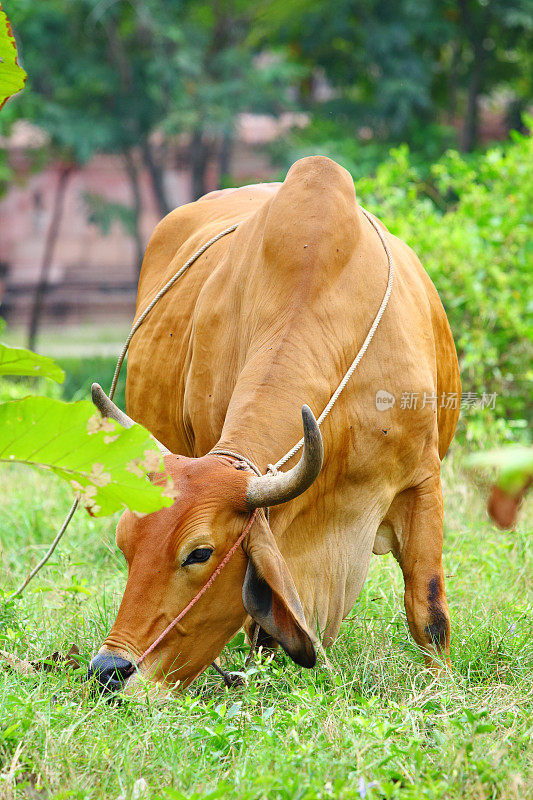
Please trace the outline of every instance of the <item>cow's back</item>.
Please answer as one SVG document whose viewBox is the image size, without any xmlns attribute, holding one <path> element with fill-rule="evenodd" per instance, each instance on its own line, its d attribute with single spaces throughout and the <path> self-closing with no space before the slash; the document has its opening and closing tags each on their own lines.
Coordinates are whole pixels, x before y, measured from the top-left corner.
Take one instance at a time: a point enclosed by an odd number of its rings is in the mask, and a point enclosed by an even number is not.
<svg viewBox="0 0 533 800">
<path fill-rule="evenodd" d="M 128 353 L 126 403 L 128 413 L 177 453 L 192 455 L 189 438 L 180 424 L 174 424 L 183 414 L 183 376 L 187 359 L 195 306 L 200 292 L 206 281 L 228 250 L 232 232 L 212 245 L 189 269 L 156 305 L 133 339 Z M 252 216 L 277 190 L 280 184 L 262 184 L 212 192 L 198 201 L 179 207 L 167 215 L 156 227 L 147 246 L 139 279 L 135 319 L 139 317 L 160 290 L 198 249 L 221 231 Z"/>
</svg>

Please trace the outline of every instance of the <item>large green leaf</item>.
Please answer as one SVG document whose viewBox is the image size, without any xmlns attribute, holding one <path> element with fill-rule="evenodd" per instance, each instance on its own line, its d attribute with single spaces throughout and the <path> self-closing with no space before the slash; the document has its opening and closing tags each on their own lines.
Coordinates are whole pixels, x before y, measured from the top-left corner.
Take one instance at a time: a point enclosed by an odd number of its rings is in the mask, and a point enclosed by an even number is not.
<svg viewBox="0 0 533 800">
<path fill-rule="evenodd" d="M 64 382 L 65 375 L 64 371 L 50 358 L 37 354 L 25 349 L 8 347 L 7 345 L 0 343 L 0 376 L 7 375 L 42 377 L 50 378 L 60 383 Z"/>
<path fill-rule="evenodd" d="M 108 419 L 103 419 L 90 401 L 69 403 L 44 397 L 30 397 L 0 405 L 0 462 L 20 462 L 50 470 L 68 482 L 84 506 L 95 516 L 108 515 L 126 506 L 135 511 L 149 513 L 173 503 L 172 486 L 156 487 L 146 477 L 149 472 L 160 472 L 163 467 L 159 451 L 149 433 L 138 424 L 127 430 Z"/>
<path fill-rule="evenodd" d="M 10 24 L 0 4 L 0 110 L 9 97 L 18 92 L 23 88 L 27 77 L 26 72 L 18 65 L 17 58 L 17 53 L 15 40 L 12 33 Z"/>
</svg>

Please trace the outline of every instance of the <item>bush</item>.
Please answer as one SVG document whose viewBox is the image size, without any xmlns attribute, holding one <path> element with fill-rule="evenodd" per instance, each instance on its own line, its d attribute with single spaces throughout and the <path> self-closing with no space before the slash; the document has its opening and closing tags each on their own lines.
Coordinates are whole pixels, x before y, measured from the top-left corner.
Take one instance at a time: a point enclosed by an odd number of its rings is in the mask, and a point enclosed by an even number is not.
<svg viewBox="0 0 533 800">
<path fill-rule="evenodd" d="M 464 392 L 473 392 L 479 396 L 497 393 L 496 409 L 469 413 L 467 439 L 484 441 L 490 429 L 492 439 L 526 437 L 526 418 L 532 373 L 531 313 L 533 308 L 530 290 L 532 277 L 531 247 L 528 240 L 533 204 L 533 180 L 530 167 L 533 157 L 531 138 L 514 133 L 512 142 L 493 147 L 485 153 L 466 157 L 450 150 L 431 168 L 429 180 L 425 180 L 413 164 L 407 146 L 391 151 L 389 160 L 380 165 L 373 176 L 355 181 L 358 197 L 365 207 L 377 214 L 394 234 L 406 241 L 415 251 L 437 287 L 448 316 L 458 352 Z"/>
</svg>

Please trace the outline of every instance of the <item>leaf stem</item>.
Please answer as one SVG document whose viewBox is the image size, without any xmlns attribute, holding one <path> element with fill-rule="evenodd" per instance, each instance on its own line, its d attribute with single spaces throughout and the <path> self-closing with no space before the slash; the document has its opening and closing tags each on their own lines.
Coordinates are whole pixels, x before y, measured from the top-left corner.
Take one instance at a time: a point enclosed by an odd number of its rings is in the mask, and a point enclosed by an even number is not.
<svg viewBox="0 0 533 800">
<path fill-rule="evenodd" d="M 32 571 L 31 570 L 17 590 L 7 597 L 8 600 L 13 599 L 22 593 L 22 592 L 28 584 L 47 562 L 53 553 L 57 545 L 64 534 L 77 508 L 79 500 L 76 498 L 69 511 L 59 531 L 54 539 L 45 555 Z"/>
</svg>

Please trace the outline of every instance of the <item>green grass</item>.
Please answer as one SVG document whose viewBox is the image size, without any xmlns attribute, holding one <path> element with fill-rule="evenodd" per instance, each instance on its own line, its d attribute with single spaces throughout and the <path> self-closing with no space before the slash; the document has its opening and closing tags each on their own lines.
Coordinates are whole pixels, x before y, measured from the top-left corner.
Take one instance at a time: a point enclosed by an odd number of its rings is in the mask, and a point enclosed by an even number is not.
<svg viewBox="0 0 533 800">
<path fill-rule="evenodd" d="M 36 349 L 40 353 L 54 357 L 60 356 L 65 354 L 81 356 L 90 353 L 118 354 L 130 330 L 132 320 L 121 318 L 116 321 L 104 323 L 100 321 L 84 322 L 78 322 L 58 325 L 50 324 L 42 326 L 39 332 Z M 2 341 L 10 346 L 19 347 L 27 347 L 28 332 L 26 327 L 14 323 L 9 324 L 2 333 Z"/>
<path fill-rule="evenodd" d="M 459 454 L 444 465 L 446 511 L 445 566 L 453 629 L 453 674 L 435 681 L 424 669 L 421 656 L 407 635 L 400 572 L 391 556 L 374 558 L 365 588 L 338 641 L 314 671 L 303 671 L 282 655 L 274 662 L 253 667 L 246 690 L 225 691 L 211 669 L 185 694 L 160 705 L 137 699 L 115 706 L 90 698 L 75 672 L 65 670 L 26 676 L 0 667 L 0 796 L 7 798 L 153 798 L 218 798 L 302 800 L 317 798 L 403 798 L 532 798 L 533 672 L 532 566 L 531 514 L 525 508 L 517 532 L 499 532 L 487 521 L 482 494 L 463 477 Z M 125 578 L 125 566 L 114 544 L 114 520 L 94 520 L 80 512 L 50 566 L 39 574 L 20 601 L 0 605 L 0 648 L 35 661 L 77 643 L 87 658 L 101 642 L 116 612 Z M 61 521 L 70 500 L 66 488 L 51 479 L 21 467 L 3 468 L 0 474 L 2 500 L 0 585 L 8 592 L 40 557 Z M 226 653 L 227 664 L 243 667 L 243 634 L 239 635 Z"/>
</svg>

